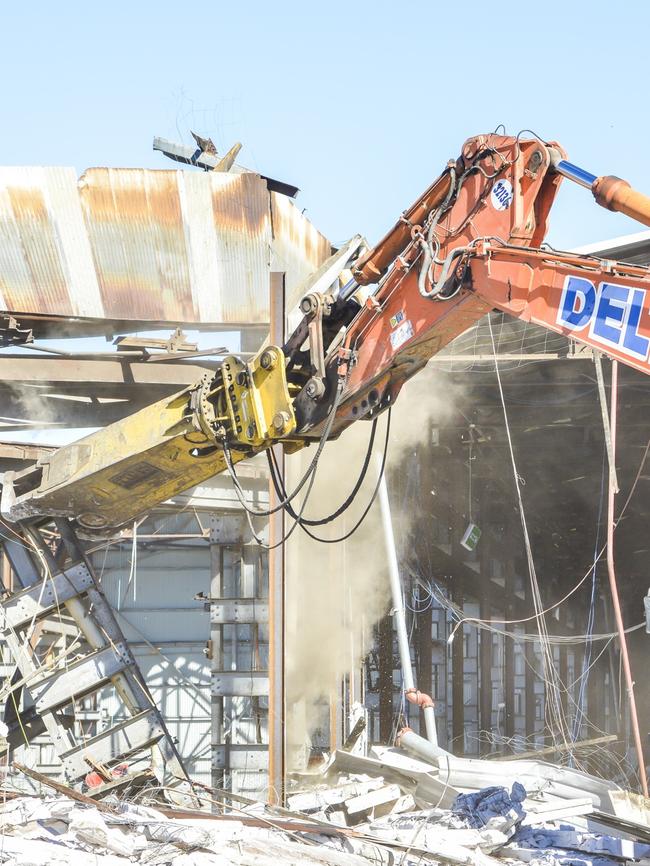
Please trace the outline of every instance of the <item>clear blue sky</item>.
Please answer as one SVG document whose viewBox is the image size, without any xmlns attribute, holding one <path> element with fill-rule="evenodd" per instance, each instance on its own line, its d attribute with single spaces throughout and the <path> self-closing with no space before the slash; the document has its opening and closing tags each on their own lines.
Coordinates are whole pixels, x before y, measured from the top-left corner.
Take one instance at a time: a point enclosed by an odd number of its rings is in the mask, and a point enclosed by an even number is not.
<svg viewBox="0 0 650 866">
<path fill-rule="evenodd" d="M 596 174 L 617 174 L 650 193 L 649 128 L 647 101 L 650 6 L 647 2 L 483 3 L 475 2 L 271 2 L 182 4 L 177 2 L 36 2 L 3 4 L 0 62 L 4 92 L 1 99 L 2 164 L 74 165 L 80 172 L 90 165 L 170 167 L 171 163 L 150 148 L 155 134 L 190 143 L 189 127 L 212 137 L 221 151 L 237 140 L 243 141 L 242 164 L 301 186 L 300 204 L 318 227 L 336 243 L 360 230 L 373 242 L 458 152 L 464 139 L 504 123 L 510 133 L 528 127 L 565 145 L 571 159 Z M 595 207 L 588 192 L 577 188 L 562 191 L 552 219 L 549 241 L 563 248 L 640 230 L 638 224 Z"/>
</svg>

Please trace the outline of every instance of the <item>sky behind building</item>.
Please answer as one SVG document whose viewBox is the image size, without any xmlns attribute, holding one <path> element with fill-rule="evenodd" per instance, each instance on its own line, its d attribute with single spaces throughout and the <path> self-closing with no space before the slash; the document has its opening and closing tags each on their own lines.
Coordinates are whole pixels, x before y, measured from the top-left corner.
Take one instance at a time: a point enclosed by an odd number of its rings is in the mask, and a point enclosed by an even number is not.
<svg viewBox="0 0 650 866">
<path fill-rule="evenodd" d="M 322 232 L 337 243 L 360 231 L 373 242 L 459 151 L 465 138 L 504 124 L 510 134 L 529 127 L 544 138 L 560 141 L 573 161 L 596 174 L 617 174 L 650 194 L 650 168 L 647 155 L 648 116 L 645 93 L 650 5 L 641 1 L 551 4 L 503 4 L 428 2 L 272 2 L 180 4 L 165 0 L 95 4 L 70 0 L 55 4 L 36 0 L 29 4 L 5 4 L 2 25 L 2 164 L 72 165 L 80 172 L 91 165 L 173 167 L 165 157 L 151 151 L 154 134 L 191 144 L 190 129 L 212 137 L 221 152 L 239 139 L 244 145 L 239 161 L 256 170 L 296 184 L 302 189 L 297 202 Z M 552 215 L 549 242 L 564 248 L 638 231 L 638 223 L 595 207 L 589 192 L 565 182 Z"/>
</svg>

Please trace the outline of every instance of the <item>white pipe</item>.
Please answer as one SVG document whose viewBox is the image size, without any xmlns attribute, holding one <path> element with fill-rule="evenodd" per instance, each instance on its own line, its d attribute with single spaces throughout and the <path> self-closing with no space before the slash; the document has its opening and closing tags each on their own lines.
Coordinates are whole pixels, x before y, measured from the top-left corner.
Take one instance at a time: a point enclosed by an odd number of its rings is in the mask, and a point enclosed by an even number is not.
<svg viewBox="0 0 650 866">
<path fill-rule="evenodd" d="M 423 695 L 415 688 L 411 659 L 410 648 L 406 625 L 402 586 L 400 578 L 393 529 L 387 486 L 384 473 L 379 482 L 379 500 L 381 510 L 392 600 L 394 622 L 397 635 L 404 690 L 407 700 L 420 705 L 421 698 L 425 698 L 423 710 L 428 741 L 437 746 L 438 742 L 433 703 L 428 695 Z M 381 470 L 382 459 L 378 457 L 379 472 Z"/>
<path fill-rule="evenodd" d="M 449 757 L 450 753 L 440 747 L 435 743 L 418 735 L 410 730 L 406 729 L 399 733 L 398 742 L 399 746 L 421 760 L 429 763 L 436 767 L 438 766 L 438 758 L 445 756 Z"/>
</svg>

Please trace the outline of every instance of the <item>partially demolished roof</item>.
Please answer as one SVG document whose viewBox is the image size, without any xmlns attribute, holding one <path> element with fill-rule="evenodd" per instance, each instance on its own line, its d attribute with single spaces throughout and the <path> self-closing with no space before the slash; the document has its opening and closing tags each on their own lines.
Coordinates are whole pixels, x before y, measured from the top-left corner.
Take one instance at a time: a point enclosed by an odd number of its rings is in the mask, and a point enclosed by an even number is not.
<svg viewBox="0 0 650 866">
<path fill-rule="evenodd" d="M 258 174 L 110 168 L 90 168 L 78 180 L 72 168 L 4 167 L 0 169 L 0 310 L 29 323 L 37 336 L 68 334 L 83 335 L 174 324 L 205 328 L 265 325 L 269 322 L 269 272 L 286 272 L 287 302 L 292 304 L 292 291 L 332 253 L 330 243 L 286 196 L 269 189 L 267 181 Z"/>
</svg>

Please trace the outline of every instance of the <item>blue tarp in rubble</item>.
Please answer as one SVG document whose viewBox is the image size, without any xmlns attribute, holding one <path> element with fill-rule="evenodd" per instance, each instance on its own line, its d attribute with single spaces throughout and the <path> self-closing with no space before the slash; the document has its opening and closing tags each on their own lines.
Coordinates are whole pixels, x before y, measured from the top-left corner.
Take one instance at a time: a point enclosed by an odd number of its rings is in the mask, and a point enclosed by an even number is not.
<svg viewBox="0 0 650 866">
<path fill-rule="evenodd" d="M 526 797 L 526 790 L 520 783 L 514 782 L 511 793 L 504 787 L 496 786 L 485 788 L 475 793 L 459 795 L 454 802 L 452 808 L 452 813 L 464 819 L 468 827 L 479 829 L 485 826 L 491 818 L 502 817 L 511 817 L 515 819 L 514 823 L 518 823 L 525 817 L 525 813 L 521 805 Z"/>
</svg>

